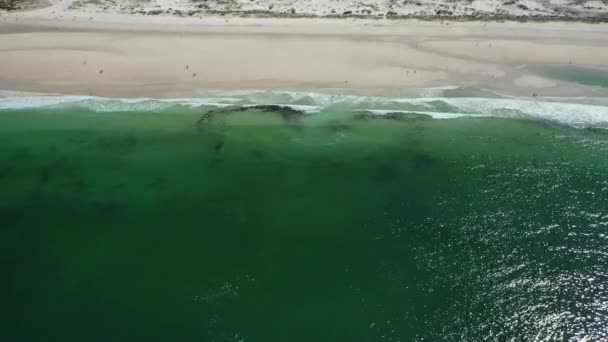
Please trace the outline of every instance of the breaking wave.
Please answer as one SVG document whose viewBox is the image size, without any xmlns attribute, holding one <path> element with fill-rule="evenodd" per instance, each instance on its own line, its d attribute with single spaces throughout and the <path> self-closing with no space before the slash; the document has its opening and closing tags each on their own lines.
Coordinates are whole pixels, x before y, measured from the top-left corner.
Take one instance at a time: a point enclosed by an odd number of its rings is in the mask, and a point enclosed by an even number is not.
<svg viewBox="0 0 608 342">
<path fill-rule="evenodd" d="M 442 97 L 442 91 L 453 90 L 453 86 L 422 91 L 419 97 L 406 98 L 333 94 L 326 94 L 311 92 L 270 91 L 209 91 L 196 98 L 155 99 L 149 98 L 114 98 L 37 94 L 26 94 L 7 92 L 0 92 L 0 110 L 7 110 L 41 108 L 59 109 L 77 107 L 100 112 L 163 111 L 179 106 L 193 108 L 268 105 L 286 106 L 310 114 L 319 113 L 332 108 L 369 111 L 378 115 L 394 112 L 417 113 L 428 115 L 437 119 L 447 119 L 467 117 L 482 117 L 523 118 L 556 122 L 576 127 L 587 127 L 608 128 L 608 106 L 597 104 L 597 99 L 593 99 L 594 104 L 586 104 L 583 99 L 578 98 L 570 102 L 565 98 L 448 97 Z"/>
</svg>

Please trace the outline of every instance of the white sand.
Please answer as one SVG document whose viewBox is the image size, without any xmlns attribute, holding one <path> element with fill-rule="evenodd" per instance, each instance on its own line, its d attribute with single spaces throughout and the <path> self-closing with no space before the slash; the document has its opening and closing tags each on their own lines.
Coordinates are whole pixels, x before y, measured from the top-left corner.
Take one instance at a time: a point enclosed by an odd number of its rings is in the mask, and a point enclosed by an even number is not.
<svg viewBox="0 0 608 342">
<path fill-rule="evenodd" d="M 607 96 L 606 89 L 596 89 L 548 80 L 541 80 L 534 73 L 534 66 L 551 64 L 608 69 L 608 26 L 576 23 L 503 23 L 453 22 L 448 25 L 434 22 L 376 20 L 328 19 L 183 18 L 107 15 L 91 20 L 84 18 L 58 20 L 45 17 L 51 12 L 47 9 L 17 14 L 4 14 L 0 19 L 0 89 L 11 90 L 111 96 L 189 96 L 206 89 L 284 89 L 368 93 L 406 93 L 416 89 L 451 85 L 488 87 L 509 94 L 530 96 L 532 89 L 542 88 L 541 96 Z"/>
</svg>

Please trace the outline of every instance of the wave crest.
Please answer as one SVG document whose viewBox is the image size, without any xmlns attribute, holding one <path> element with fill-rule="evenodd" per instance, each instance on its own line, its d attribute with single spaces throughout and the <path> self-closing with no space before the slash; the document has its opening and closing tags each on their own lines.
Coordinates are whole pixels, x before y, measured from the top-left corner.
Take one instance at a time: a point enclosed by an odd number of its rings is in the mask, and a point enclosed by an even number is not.
<svg viewBox="0 0 608 342">
<path fill-rule="evenodd" d="M 561 102 L 557 99 L 503 98 L 473 97 L 431 97 L 401 98 L 332 94 L 309 92 L 267 91 L 211 91 L 198 98 L 155 99 L 147 98 L 108 98 L 88 96 L 42 95 L 22 95 L 7 92 L 0 94 L 0 110 L 7 110 L 41 108 L 59 109 L 77 107 L 100 112 L 137 111 L 162 111 L 177 106 L 195 108 L 208 106 L 215 107 L 268 105 L 287 106 L 308 113 L 320 113 L 324 110 L 339 107 L 349 110 L 365 110 L 380 115 L 392 112 L 419 113 L 429 115 L 437 119 L 448 119 L 469 116 L 487 116 L 509 118 L 526 118 L 551 121 L 578 127 L 589 127 L 608 128 L 608 106 L 592 104 Z"/>
</svg>

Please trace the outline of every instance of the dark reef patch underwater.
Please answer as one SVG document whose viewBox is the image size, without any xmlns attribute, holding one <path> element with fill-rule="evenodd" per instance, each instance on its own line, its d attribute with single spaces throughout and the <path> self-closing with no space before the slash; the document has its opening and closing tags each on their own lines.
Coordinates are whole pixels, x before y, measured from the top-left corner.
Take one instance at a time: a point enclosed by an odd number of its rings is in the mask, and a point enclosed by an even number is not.
<svg viewBox="0 0 608 342">
<path fill-rule="evenodd" d="M 311 115 L 285 106 L 225 107 L 190 107 L 170 105 L 157 110 L 97 111 L 82 106 L 0 109 L 0 245 L 2 314 L 0 341 L 401 341 L 608 340 L 608 136 L 603 129 L 585 129 L 529 118 L 465 117 L 441 121 L 423 113 L 378 114 L 335 106 Z"/>
</svg>

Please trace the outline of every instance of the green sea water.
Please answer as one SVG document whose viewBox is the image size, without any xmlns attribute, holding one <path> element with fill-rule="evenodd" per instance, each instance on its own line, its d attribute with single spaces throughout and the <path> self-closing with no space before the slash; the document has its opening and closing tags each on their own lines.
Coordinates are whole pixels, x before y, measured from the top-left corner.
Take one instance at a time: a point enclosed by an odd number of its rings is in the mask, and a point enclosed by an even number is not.
<svg viewBox="0 0 608 342">
<path fill-rule="evenodd" d="M 452 341 L 607 340 L 608 336 L 608 133 L 601 129 L 576 128 L 552 122 L 522 118 L 465 117 L 444 121 L 417 114 L 374 115 L 336 106 L 311 115 L 280 107 L 225 108 L 172 106 L 153 111 L 102 111 L 74 107 L 0 110 L 0 265 L 2 269 L 0 336 L 1 341 Z"/>
<path fill-rule="evenodd" d="M 562 81 L 603 88 L 608 88 L 608 71 L 596 69 L 577 67 L 569 65 L 570 66 L 552 66 L 542 67 L 537 70 L 540 75 Z"/>
</svg>

